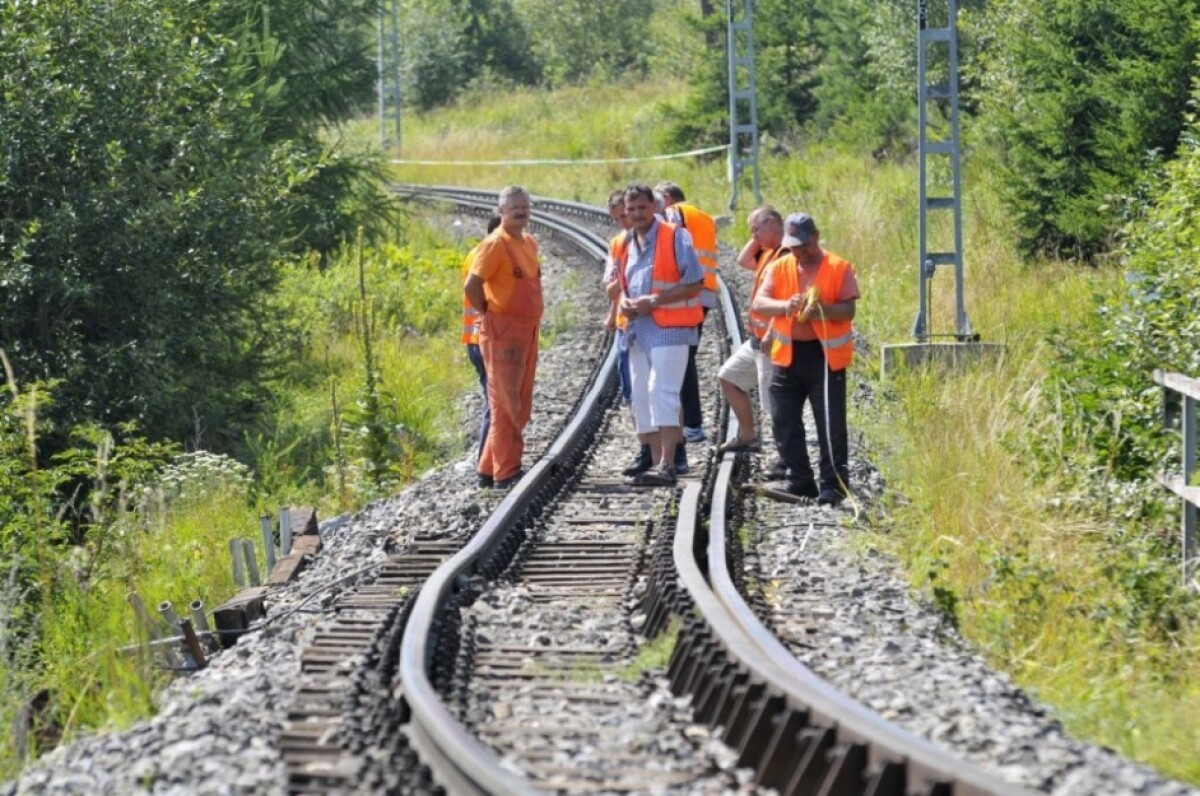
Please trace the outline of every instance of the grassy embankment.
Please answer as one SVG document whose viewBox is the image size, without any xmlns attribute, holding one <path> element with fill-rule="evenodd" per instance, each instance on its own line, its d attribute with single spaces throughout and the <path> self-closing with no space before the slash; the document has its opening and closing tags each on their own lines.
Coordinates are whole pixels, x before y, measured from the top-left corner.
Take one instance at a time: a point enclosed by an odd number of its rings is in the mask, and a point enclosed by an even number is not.
<svg viewBox="0 0 1200 796">
<path fill-rule="evenodd" d="M 862 543 L 886 547 L 904 563 L 915 586 L 926 588 L 988 658 L 1053 707 L 1070 731 L 1143 760 L 1173 776 L 1200 783 L 1200 632 L 1190 625 L 1169 633 L 1128 629 L 1108 607 L 1128 601 L 1137 565 L 1103 543 L 1106 520 L 1098 509 L 1061 500 L 1061 482 L 1034 472 L 1055 472 L 1054 461 L 1036 466 L 1034 443 L 1052 456 L 1064 420 L 1048 376 L 1053 328 L 1069 333 L 1094 309 L 1094 296 L 1122 279 L 1115 269 L 1092 270 L 1055 261 L 1021 262 L 982 157 L 968 157 L 964 214 L 968 318 L 985 341 L 1005 344 L 1004 356 L 950 373 L 902 375 L 879 389 L 876 403 L 856 409 L 851 426 L 864 430 L 891 486 L 905 500 L 889 502 Z M 872 345 L 908 341 L 916 309 L 916 165 L 875 163 L 869 156 L 822 146 L 787 158 L 767 157 L 763 163 L 764 198 L 786 211 L 804 208 L 814 213 L 828 246 L 856 263 L 863 294 L 857 323 Z M 676 87 L 659 84 L 473 97 L 454 108 L 413 120 L 405 128 L 403 156 L 410 159 L 615 158 L 656 154 L 657 103 L 668 100 Z M 600 203 L 611 188 L 633 180 L 675 179 L 703 207 L 723 210 L 728 197 L 722 161 L 686 161 L 575 167 L 401 166 L 394 173 L 405 181 L 497 187 L 515 181 L 540 194 Z M 952 279 L 937 275 L 930 330 L 941 334 L 954 332 Z M 876 381 L 879 369 L 878 349 L 864 351 L 856 366 L 859 378 Z M 747 231 L 741 211 L 723 240 L 738 245 Z"/>
<path fill-rule="evenodd" d="M 474 382 L 458 341 L 458 270 L 462 247 L 416 219 L 402 223 L 400 241 L 363 251 L 361 283 L 358 252 L 352 247 L 322 270 L 309 262 L 287 267 L 278 300 L 280 316 L 296 320 L 295 354 L 275 388 L 274 414 L 246 441 L 252 472 L 225 457 L 200 454 L 159 480 L 159 496 L 146 502 L 131 494 L 121 499 L 115 511 L 89 529 L 87 542 L 61 558 L 43 557 L 43 595 L 22 602 L 5 566 L 0 574 L 0 651 L 14 641 L 9 622 L 28 622 L 31 609 L 40 638 L 36 647 L 25 644 L 0 659 L 14 661 L 11 667 L 0 664 L 0 726 L 9 727 L 20 706 L 43 689 L 51 695 L 50 711 L 40 723 L 56 725 L 67 740 L 79 730 L 126 725 L 153 712 L 154 691 L 167 681 L 155 662 L 120 650 L 140 640 L 125 594 L 137 592 L 153 613 L 159 602 L 169 599 L 183 616 L 190 601 L 199 598 L 211 609 L 235 593 L 227 549 L 230 538 L 247 537 L 256 541 L 260 569 L 264 566 L 257 518 L 284 505 L 316 505 L 322 518 L 360 506 L 372 498 L 389 493 L 417 473 L 459 449 L 462 438 L 456 397 Z M 16 773 L 20 766 L 13 733 L 0 733 L 0 780 Z M 378 383 L 376 408 L 371 410 L 365 394 L 365 339 L 369 336 Z M 367 450 L 371 427 L 386 429 L 384 450 Z"/>
</svg>

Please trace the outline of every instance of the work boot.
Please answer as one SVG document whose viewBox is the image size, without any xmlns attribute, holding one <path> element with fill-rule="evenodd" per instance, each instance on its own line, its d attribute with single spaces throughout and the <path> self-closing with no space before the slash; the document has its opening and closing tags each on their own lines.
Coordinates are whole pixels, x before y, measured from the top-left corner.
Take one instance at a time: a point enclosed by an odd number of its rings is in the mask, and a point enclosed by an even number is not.
<svg viewBox="0 0 1200 796">
<path fill-rule="evenodd" d="M 811 481 L 805 481 L 789 480 L 784 491 L 795 496 L 809 498 L 818 498 L 823 492 L 819 491 L 817 485 Z"/>
<path fill-rule="evenodd" d="M 686 475 L 690 470 L 687 457 L 686 445 L 681 442 L 675 446 L 674 463 L 674 470 L 679 475 Z"/>
<path fill-rule="evenodd" d="M 822 487 L 817 498 L 817 504 L 824 506 L 836 506 L 842 502 L 847 494 L 846 490 L 839 485 L 834 486 L 826 486 Z"/>
<path fill-rule="evenodd" d="M 649 445 L 643 444 L 631 465 L 623 469 L 622 474 L 628 476 L 637 476 L 649 470 L 652 466 L 652 459 Z"/>
</svg>

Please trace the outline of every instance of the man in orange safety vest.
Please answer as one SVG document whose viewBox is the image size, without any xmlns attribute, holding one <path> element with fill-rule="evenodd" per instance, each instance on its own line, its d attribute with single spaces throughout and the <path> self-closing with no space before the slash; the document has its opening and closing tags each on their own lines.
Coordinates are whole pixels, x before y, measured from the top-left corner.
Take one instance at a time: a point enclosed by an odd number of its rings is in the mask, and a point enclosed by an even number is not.
<svg viewBox="0 0 1200 796">
<path fill-rule="evenodd" d="M 771 319 L 762 343 L 769 352 L 773 366 L 771 389 L 773 430 L 788 470 L 787 490 L 794 495 L 817 499 L 818 505 L 836 505 L 849 494 L 848 447 L 846 420 L 846 370 L 853 356 L 853 323 L 859 291 L 853 268 L 845 259 L 821 248 L 819 231 L 810 215 L 798 212 L 785 218 L 782 244 L 790 252 L 769 264 L 751 306 L 754 311 Z M 807 451 L 802 411 L 807 400 L 813 409 L 820 452 L 820 485 L 815 482 Z"/>
</svg>

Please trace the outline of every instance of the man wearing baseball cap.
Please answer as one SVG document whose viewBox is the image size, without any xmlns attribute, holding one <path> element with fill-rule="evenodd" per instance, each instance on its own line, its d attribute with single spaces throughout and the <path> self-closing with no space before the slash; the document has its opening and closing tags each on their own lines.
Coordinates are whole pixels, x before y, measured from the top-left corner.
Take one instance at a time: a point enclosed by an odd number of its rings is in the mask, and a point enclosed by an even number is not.
<svg viewBox="0 0 1200 796">
<path fill-rule="evenodd" d="M 762 342 L 773 363 L 771 389 L 773 430 L 788 469 L 786 490 L 794 495 L 817 499 L 819 505 L 837 505 L 849 494 L 848 439 L 846 420 L 846 371 L 853 354 L 852 324 L 859 292 L 851 263 L 820 246 L 820 234 L 811 216 L 796 212 L 785 219 L 782 245 L 789 251 L 768 265 L 752 303 L 752 309 L 771 320 Z M 813 409 L 819 446 L 819 487 L 813 473 L 808 454 L 802 411 L 807 400 Z"/>
</svg>

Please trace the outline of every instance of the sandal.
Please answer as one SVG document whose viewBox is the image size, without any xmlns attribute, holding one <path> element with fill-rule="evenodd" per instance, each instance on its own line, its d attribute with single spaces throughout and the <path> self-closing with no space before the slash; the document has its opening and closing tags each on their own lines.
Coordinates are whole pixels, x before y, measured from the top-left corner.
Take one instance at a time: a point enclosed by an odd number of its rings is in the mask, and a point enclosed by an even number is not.
<svg viewBox="0 0 1200 796">
<path fill-rule="evenodd" d="M 746 440 L 736 439 L 725 442 L 718 447 L 718 453 L 723 454 L 727 453 L 750 452 L 757 452 L 761 451 L 761 443 L 757 436 Z"/>
</svg>

